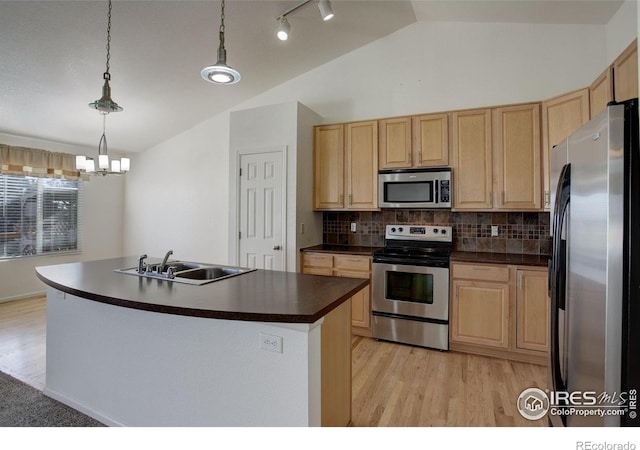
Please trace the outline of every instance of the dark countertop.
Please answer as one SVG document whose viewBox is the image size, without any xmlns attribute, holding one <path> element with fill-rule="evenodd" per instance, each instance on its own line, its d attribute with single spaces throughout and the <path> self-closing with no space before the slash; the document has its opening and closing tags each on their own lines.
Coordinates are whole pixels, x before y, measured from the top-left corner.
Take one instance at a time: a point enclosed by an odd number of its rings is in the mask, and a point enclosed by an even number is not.
<svg viewBox="0 0 640 450">
<path fill-rule="evenodd" d="M 346 245 L 326 244 L 320 244 L 314 246 L 308 247 L 301 249 L 301 252 L 311 252 L 334 253 L 350 254 L 355 255 L 372 256 L 375 251 L 384 248 L 382 247 L 351 246 Z"/>
<path fill-rule="evenodd" d="M 36 267 L 37 276 L 46 284 L 61 291 L 87 299 L 119 306 L 162 313 L 208 318 L 268 322 L 301 323 L 314 323 L 348 299 L 368 284 L 369 280 L 310 275 L 278 271 L 258 270 L 199 286 L 117 273 L 113 269 L 136 267 L 137 257 L 124 257 L 104 260 Z M 148 262 L 159 262 L 154 257 Z"/>
<path fill-rule="evenodd" d="M 513 254 L 503 253 L 473 252 L 453 251 L 450 260 L 454 262 L 488 263 L 539 266 L 547 267 L 549 256 L 541 255 Z"/>
<path fill-rule="evenodd" d="M 549 256 L 543 255 L 514 254 L 502 253 L 476 252 L 453 251 L 451 255 L 451 261 L 456 262 L 487 263 L 539 266 L 547 267 Z M 371 247 L 325 244 L 321 244 L 301 249 L 302 252 L 338 253 L 359 255 L 372 256 L 375 251 L 384 247 Z"/>
</svg>

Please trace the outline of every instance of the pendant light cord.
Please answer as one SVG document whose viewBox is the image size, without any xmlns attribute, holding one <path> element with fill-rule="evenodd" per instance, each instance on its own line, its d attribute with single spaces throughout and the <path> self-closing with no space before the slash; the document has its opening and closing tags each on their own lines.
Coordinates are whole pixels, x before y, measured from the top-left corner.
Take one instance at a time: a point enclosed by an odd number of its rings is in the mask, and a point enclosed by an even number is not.
<svg viewBox="0 0 640 450">
<path fill-rule="evenodd" d="M 110 80 L 110 75 L 109 71 L 110 67 L 109 60 L 110 62 L 110 44 L 111 38 L 110 34 L 111 28 L 112 4 L 111 0 L 109 0 L 108 5 L 108 14 L 107 37 L 107 41 L 106 48 L 107 52 L 106 63 L 106 71 L 104 74 L 104 79 Z"/>
<path fill-rule="evenodd" d="M 221 5 L 221 24 L 219 30 L 219 48 L 224 48 L 224 34 L 225 28 L 224 24 L 225 14 L 224 12 L 225 8 L 225 0 L 222 0 Z"/>
</svg>

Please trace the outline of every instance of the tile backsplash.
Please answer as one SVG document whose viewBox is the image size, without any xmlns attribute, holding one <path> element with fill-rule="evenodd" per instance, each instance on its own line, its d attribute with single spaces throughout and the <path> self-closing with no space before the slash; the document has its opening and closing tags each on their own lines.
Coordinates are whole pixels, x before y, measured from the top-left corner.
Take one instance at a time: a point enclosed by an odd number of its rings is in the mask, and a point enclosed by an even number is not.
<svg viewBox="0 0 640 450">
<path fill-rule="evenodd" d="M 551 251 L 551 240 L 549 234 L 549 213 L 525 212 L 455 212 L 440 210 L 382 209 L 382 211 L 364 212 L 323 212 L 323 243 L 328 244 L 372 246 L 384 246 L 385 225 L 393 224 L 449 225 L 453 227 L 453 239 L 454 249 L 461 251 L 549 255 Z M 498 226 L 498 237 L 491 237 L 491 225 Z M 356 232 L 350 232 L 351 223 L 356 223 Z"/>
</svg>

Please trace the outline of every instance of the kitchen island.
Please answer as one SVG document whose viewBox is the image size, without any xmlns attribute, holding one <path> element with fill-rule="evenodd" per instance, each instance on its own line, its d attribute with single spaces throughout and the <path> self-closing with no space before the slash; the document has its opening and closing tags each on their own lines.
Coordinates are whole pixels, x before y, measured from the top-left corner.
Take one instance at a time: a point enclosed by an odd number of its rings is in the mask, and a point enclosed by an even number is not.
<svg viewBox="0 0 640 450">
<path fill-rule="evenodd" d="M 258 270 L 199 286 L 116 273 L 116 269 L 137 266 L 133 257 L 40 267 L 36 269 L 38 277 L 47 285 L 47 362 L 45 394 L 87 414 L 108 425 L 137 426 L 299 426 L 344 425 L 349 424 L 351 409 L 350 297 L 367 285 L 367 280 L 307 275 L 284 272 Z"/>
</svg>

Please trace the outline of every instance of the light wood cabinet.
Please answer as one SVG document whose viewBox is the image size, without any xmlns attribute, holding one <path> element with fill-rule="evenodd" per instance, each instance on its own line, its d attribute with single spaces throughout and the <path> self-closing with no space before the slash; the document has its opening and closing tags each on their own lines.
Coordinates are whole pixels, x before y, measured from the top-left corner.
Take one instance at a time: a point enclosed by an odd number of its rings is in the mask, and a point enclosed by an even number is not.
<svg viewBox="0 0 640 450">
<path fill-rule="evenodd" d="M 495 209 L 506 210 L 540 210 L 542 206 L 542 189 L 540 129 L 540 105 L 535 104 L 512 106 L 493 109 L 493 174 L 494 186 L 493 190 L 496 194 Z"/>
<path fill-rule="evenodd" d="M 458 342 L 506 349 L 509 345 L 509 296 L 508 273 L 503 267 L 483 265 L 454 265 L 452 284 L 451 315 L 451 329 L 450 334 L 451 342 Z M 483 281 L 488 279 L 496 281 Z M 506 280 L 500 281 L 505 276 Z"/>
<path fill-rule="evenodd" d="M 368 121 L 334 125 L 318 126 L 314 127 L 314 210 L 377 210 L 378 134 L 376 121 Z"/>
<path fill-rule="evenodd" d="M 385 119 L 379 121 L 379 142 L 378 146 L 379 152 L 379 169 L 385 169 L 410 168 L 412 164 L 411 148 L 412 144 L 411 117 L 400 117 L 398 118 Z"/>
<path fill-rule="evenodd" d="M 455 262 L 451 264 L 451 280 L 450 349 L 452 350 L 543 364 L 547 364 L 549 309 L 549 304 L 546 285 L 547 281 L 547 268 L 507 265 L 464 263 Z"/>
<path fill-rule="evenodd" d="M 542 102 L 543 158 L 543 168 L 544 178 L 543 182 L 544 196 L 544 209 L 549 211 L 550 203 L 550 163 L 551 151 L 553 147 L 561 142 L 584 124 L 589 121 L 590 117 L 589 104 L 589 89 L 586 88 L 561 95 Z"/>
<path fill-rule="evenodd" d="M 319 126 L 314 128 L 314 209 L 344 209 L 344 164 L 345 160 L 344 141 L 344 125 L 330 125 L 326 126 Z"/>
<path fill-rule="evenodd" d="M 549 309 L 550 303 L 548 298 L 547 281 L 547 270 L 517 270 L 516 316 L 516 348 L 547 352 L 549 347 L 549 332 L 548 328 L 549 320 Z"/>
<path fill-rule="evenodd" d="M 540 105 L 536 103 L 470 111 L 454 112 L 451 117 L 452 129 L 451 153 L 454 176 L 454 210 L 542 210 L 542 188 L 540 133 Z"/>
<path fill-rule="evenodd" d="M 448 116 L 445 112 L 440 114 L 429 114 L 417 116 L 386 119 L 379 121 L 379 169 L 415 168 L 445 166 L 449 165 L 448 124 Z"/>
<path fill-rule="evenodd" d="M 308 274 L 370 279 L 371 275 L 371 257 L 359 255 L 304 252 L 302 254 L 302 272 Z M 352 333 L 357 335 L 370 336 L 371 304 L 371 292 L 370 285 L 366 287 L 354 295 L 351 299 L 351 309 Z"/>
<path fill-rule="evenodd" d="M 613 63 L 614 87 L 614 96 L 616 101 L 623 101 L 638 97 L 638 65 L 637 40 L 634 40 Z"/>
<path fill-rule="evenodd" d="M 492 170 L 491 109 L 481 109 L 456 112 L 451 113 L 452 140 L 450 149 L 452 158 L 453 182 L 454 189 L 453 196 L 453 208 L 459 210 L 465 209 L 484 210 L 492 208 Z"/>
<path fill-rule="evenodd" d="M 609 67 L 590 85 L 589 90 L 590 117 L 593 117 L 602 111 L 606 109 L 608 103 L 613 100 L 612 71 L 611 67 Z"/>
</svg>

